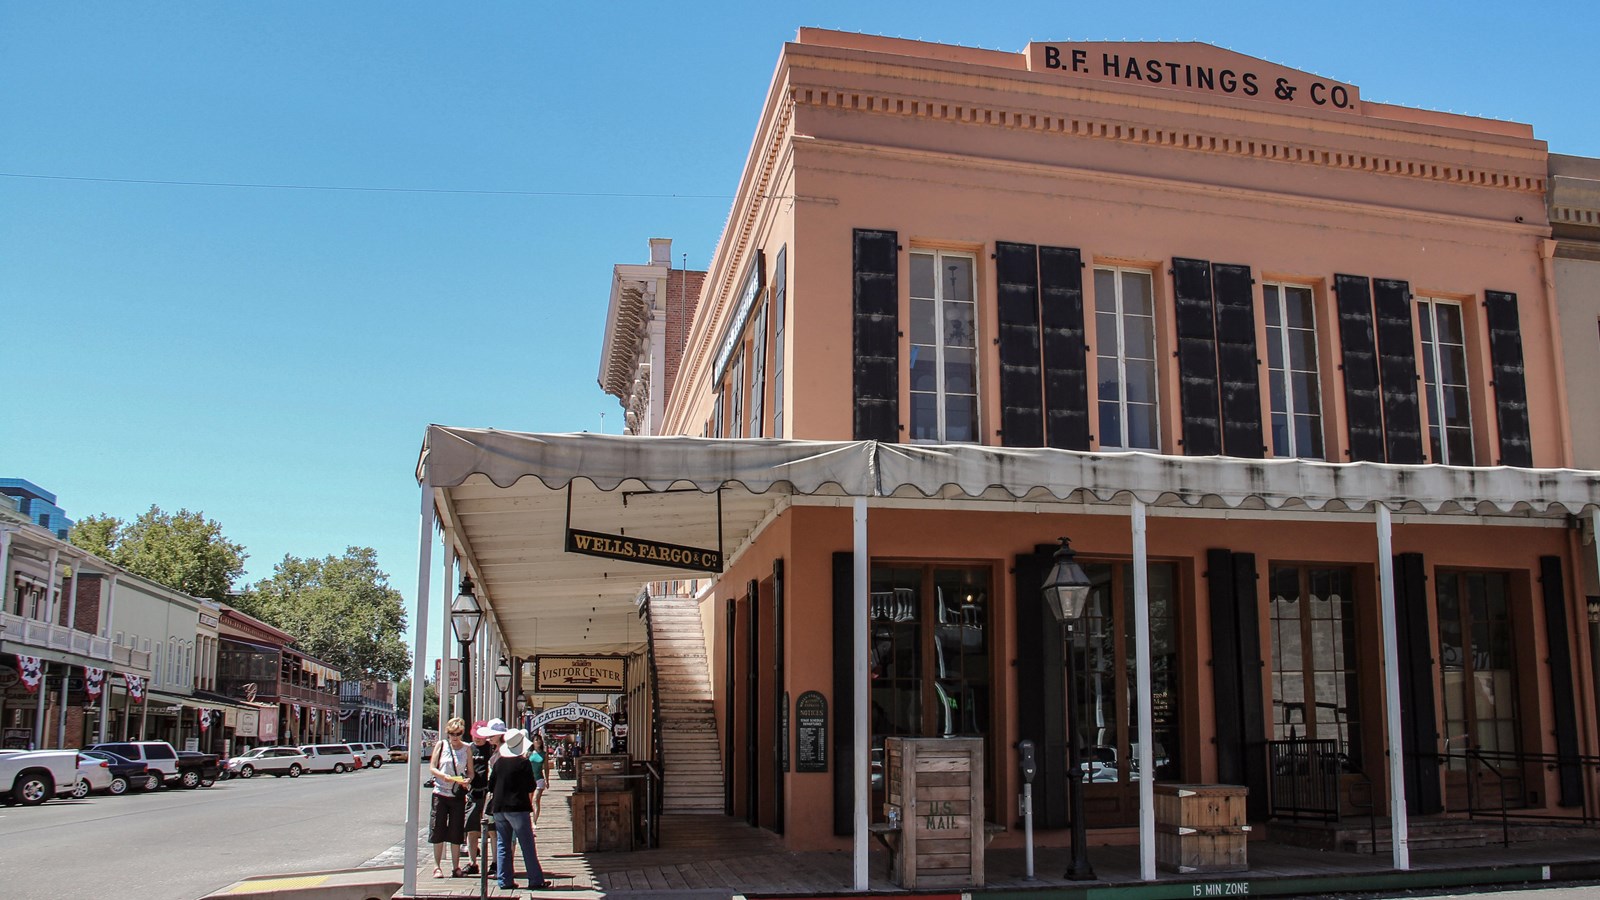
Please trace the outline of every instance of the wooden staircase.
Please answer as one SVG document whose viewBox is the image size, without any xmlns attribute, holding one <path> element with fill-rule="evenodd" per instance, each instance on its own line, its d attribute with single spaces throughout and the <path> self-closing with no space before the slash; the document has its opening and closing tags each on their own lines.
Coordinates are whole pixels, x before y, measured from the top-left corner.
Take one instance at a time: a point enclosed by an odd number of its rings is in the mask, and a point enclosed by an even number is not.
<svg viewBox="0 0 1600 900">
<path fill-rule="evenodd" d="M 651 597 L 649 614 L 659 703 L 657 714 L 661 734 L 664 814 L 722 814 L 724 810 L 724 773 L 709 677 L 709 669 L 698 601 L 672 597 Z"/>
</svg>

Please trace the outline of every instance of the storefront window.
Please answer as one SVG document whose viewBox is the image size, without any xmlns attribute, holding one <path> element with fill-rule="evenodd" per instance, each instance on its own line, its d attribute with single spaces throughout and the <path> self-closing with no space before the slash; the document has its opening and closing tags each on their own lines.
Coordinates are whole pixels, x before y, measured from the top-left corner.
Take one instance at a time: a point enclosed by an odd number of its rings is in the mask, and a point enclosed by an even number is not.
<svg viewBox="0 0 1600 900">
<path fill-rule="evenodd" d="M 1139 781 L 1136 648 L 1133 572 L 1132 564 L 1087 564 L 1083 565 L 1094 586 L 1081 620 L 1071 626 L 1073 685 L 1077 726 L 1086 743 L 1085 778 L 1092 784 L 1130 783 Z M 1157 562 L 1147 566 L 1151 648 L 1152 755 L 1156 780 L 1175 780 L 1179 771 L 1179 713 L 1175 565 Z"/>
<path fill-rule="evenodd" d="M 1361 772 L 1361 739 L 1356 658 L 1355 607 L 1352 588 L 1354 576 L 1349 569 L 1275 565 L 1270 569 L 1272 647 L 1273 739 L 1282 740 L 1301 738 L 1336 741 L 1344 771 Z"/>
<path fill-rule="evenodd" d="M 1508 599 L 1508 577 L 1503 573 L 1438 570 L 1435 574 L 1442 689 L 1445 719 L 1445 745 L 1453 755 L 1472 748 L 1492 753 L 1516 753 L 1519 749 L 1519 714 L 1516 690 L 1516 662 Z M 1466 760 L 1452 755 L 1447 761 L 1449 769 L 1465 769 Z"/>
<path fill-rule="evenodd" d="M 873 787 L 881 789 L 881 763 L 884 739 L 890 736 L 987 736 L 991 723 L 989 616 L 990 570 L 985 567 L 926 566 L 882 564 L 873 566 L 871 577 L 869 666 L 872 702 Z"/>
</svg>

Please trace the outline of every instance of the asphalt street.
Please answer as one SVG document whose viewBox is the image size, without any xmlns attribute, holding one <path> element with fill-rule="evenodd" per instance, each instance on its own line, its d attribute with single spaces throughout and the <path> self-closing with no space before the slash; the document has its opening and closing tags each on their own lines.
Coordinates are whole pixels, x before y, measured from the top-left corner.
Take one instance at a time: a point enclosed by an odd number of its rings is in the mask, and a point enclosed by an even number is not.
<svg viewBox="0 0 1600 900">
<path fill-rule="evenodd" d="M 234 779 L 196 790 L 166 789 L 120 796 L 93 795 L 85 801 L 51 800 L 38 807 L 0 806 L 0 896 L 10 900 L 66 900 L 70 898 L 137 897 L 141 900 L 192 900 L 242 878 L 261 874 L 356 867 L 395 845 L 403 835 L 406 772 L 416 774 L 419 767 L 401 764 L 344 774 L 305 775 L 297 779 L 258 776 L 250 780 Z"/>
</svg>

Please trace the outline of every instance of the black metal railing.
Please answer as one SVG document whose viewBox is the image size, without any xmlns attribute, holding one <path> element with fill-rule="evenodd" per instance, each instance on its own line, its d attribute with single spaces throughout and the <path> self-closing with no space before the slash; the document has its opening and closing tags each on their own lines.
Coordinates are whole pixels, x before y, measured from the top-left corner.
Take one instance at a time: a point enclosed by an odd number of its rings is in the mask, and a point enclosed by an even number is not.
<svg viewBox="0 0 1600 900">
<path fill-rule="evenodd" d="M 1339 820 L 1340 802 L 1339 780 L 1342 767 L 1337 741 L 1332 739 L 1290 738 L 1292 739 L 1266 741 L 1269 791 L 1269 814 L 1274 818 L 1331 822 Z"/>
<path fill-rule="evenodd" d="M 1376 820 L 1377 797 L 1373 781 L 1364 774 L 1358 774 L 1351 784 L 1350 795 L 1350 803 L 1353 809 L 1365 809 L 1367 813 L 1369 834 L 1370 852 L 1375 855 L 1380 851 L 1377 837 Z"/>
<path fill-rule="evenodd" d="M 1447 769 L 1466 773 L 1465 803 L 1469 818 L 1501 820 L 1504 839 L 1509 843 L 1509 822 L 1522 820 L 1552 822 L 1588 826 L 1600 824 L 1600 814 L 1593 791 L 1587 783 L 1579 793 L 1581 798 L 1575 814 L 1556 807 L 1532 808 L 1528 784 L 1530 773 L 1540 769 L 1550 773 L 1576 767 L 1590 781 L 1600 773 L 1600 756 L 1566 754 L 1493 751 L 1471 748 L 1464 750 L 1420 754 L 1430 756 Z"/>
</svg>

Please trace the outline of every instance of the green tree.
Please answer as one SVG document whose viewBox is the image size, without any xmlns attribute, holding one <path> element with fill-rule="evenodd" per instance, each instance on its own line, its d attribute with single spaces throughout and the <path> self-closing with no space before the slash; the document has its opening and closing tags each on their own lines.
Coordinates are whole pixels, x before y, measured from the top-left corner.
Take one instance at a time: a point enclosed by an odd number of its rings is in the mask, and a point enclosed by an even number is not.
<svg viewBox="0 0 1600 900">
<path fill-rule="evenodd" d="M 154 505 L 131 523 L 104 514 L 86 517 L 75 524 L 69 533 L 69 542 L 146 578 L 191 595 L 226 601 L 234 582 L 243 574 L 246 555 L 243 546 L 227 539 L 218 523 L 199 513 L 183 509 L 171 514 Z"/>
<path fill-rule="evenodd" d="M 439 708 L 437 683 L 431 676 L 425 679 L 424 689 L 423 728 L 434 730 L 439 728 Z M 411 680 L 408 676 L 400 682 L 397 688 L 397 715 L 404 720 L 409 720 L 411 696 Z"/>
<path fill-rule="evenodd" d="M 329 556 L 319 559 L 303 559 L 288 555 L 275 567 L 273 575 L 254 584 L 231 602 L 241 610 L 293 635 L 298 648 L 339 670 L 345 680 L 400 679 L 409 669 L 411 659 L 402 637 L 407 619 L 401 594 L 388 584 L 388 576 L 378 568 L 374 549 L 351 546 L 342 557 Z"/>
</svg>

